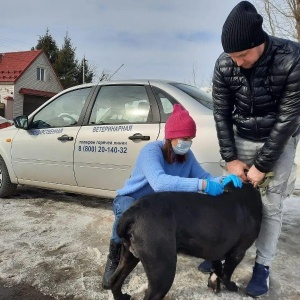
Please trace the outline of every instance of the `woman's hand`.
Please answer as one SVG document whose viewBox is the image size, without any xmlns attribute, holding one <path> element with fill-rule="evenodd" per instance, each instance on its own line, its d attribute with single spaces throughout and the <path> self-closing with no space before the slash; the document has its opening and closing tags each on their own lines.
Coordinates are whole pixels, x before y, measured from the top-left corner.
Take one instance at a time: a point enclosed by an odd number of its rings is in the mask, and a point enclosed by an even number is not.
<svg viewBox="0 0 300 300">
<path fill-rule="evenodd" d="M 229 174 L 231 175 L 226 176 L 222 182 L 222 186 L 225 187 L 228 183 L 232 182 L 235 188 L 241 188 L 242 186 L 242 180 L 237 176 L 233 174 Z"/>
<path fill-rule="evenodd" d="M 208 180 L 203 180 L 203 185 L 205 185 L 205 188 L 203 188 L 204 192 L 210 195 L 215 196 L 222 194 L 224 191 L 223 187 L 220 183 Z"/>
</svg>

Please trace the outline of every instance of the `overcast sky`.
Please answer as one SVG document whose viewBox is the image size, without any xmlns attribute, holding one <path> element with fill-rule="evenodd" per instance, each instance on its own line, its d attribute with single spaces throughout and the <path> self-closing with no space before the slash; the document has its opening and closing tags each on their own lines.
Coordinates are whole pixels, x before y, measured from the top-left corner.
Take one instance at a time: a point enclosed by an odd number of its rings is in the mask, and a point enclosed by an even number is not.
<svg viewBox="0 0 300 300">
<path fill-rule="evenodd" d="M 2 1 L 0 12 L 0 53 L 29 50 L 36 45 L 39 37 L 45 34 L 47 28 L 59 47 L 63 44 L 63 39 L 67 32 L 76 51 L 77 60 L 81 60 L 85 54 L 89 64 L 95 67 L 98 75 L 104 70 L 112 74 L 118 70 L 112 79 L 154 78 L 167 79 L 191 83 L 196 79 L 197 85 L 207 85 L 211 79 L 215 61 L 222 51 L 220 39 L 222 26 L 231 9 L 241 1 L 235 0 L 108 0 L 54 0 L 50 1 L 40 0 L 18 0 L 14 1 Z"/>
</svg>

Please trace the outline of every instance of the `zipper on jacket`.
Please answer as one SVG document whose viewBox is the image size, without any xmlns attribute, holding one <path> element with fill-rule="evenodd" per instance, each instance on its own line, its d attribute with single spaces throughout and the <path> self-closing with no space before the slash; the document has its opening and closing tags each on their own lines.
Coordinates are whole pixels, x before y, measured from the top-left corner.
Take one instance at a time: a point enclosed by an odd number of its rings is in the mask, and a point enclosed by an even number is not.
<svg viewBox="0 0 300 300">
<path fill-rule="evenodd" d="M 254 104 L 253 87 L 253 73 L 254 69 L 251 74 L 249 82 L 250 92 L 250 100 L 251 102 L 250 115 L 254 118 L 255 122 L 255 126 L 256 134 L 259 138 L 259 133 L 258 128 L 256 116 L 253 115 L 254 109 Z"/>
<path fill-rule="evenodd" d="M 252 115 L 254 110 L 254 106 L 253 91 L 252 93 L 253 89 L 252 87 L 253 75 L 252 77 L 253 70 L 252 72 L 249 80 L 250 96 L 250 100 L 251 104 L 250 111 L 250 115 Z"/>
<path fill-rule="evenodd" d="M 259 136 L 259 132 L 256 118 L 257 117 L 253 116 L 254 108 L 254 104 L 253 87 L 253 74 L 255 70 L 253 69 L 251 72 L 250 77 L 245 74 L 244 72 L 240 71 L 242 73 L 246 80 L 249 86 L 249 91 L 250 109 L 250 115 L 254 120 L 255 124 L 255 128 L 252 129 L 256 131 L 256 135 Z"/>
</svg>

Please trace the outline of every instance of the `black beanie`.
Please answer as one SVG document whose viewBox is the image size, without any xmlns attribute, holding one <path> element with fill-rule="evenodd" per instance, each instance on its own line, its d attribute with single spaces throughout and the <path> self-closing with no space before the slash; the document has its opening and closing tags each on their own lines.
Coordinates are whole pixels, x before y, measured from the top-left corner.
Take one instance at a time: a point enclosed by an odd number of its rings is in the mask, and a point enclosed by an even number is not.
<svg viewBox="0 0 300 300">
<path fill-rule="evenodd" d="M 262 28 L 263 19 L 261 15 L 257 11 L 255 7 L 248 1 L 242 1 L 234 7 L 228 16 L 223 26 L 221 39 L 223 48 L 225 53 L 230 53 L 237 52 L 253 48 L 263 43 L 266 39 L 266 35 Z"/>
</svg>

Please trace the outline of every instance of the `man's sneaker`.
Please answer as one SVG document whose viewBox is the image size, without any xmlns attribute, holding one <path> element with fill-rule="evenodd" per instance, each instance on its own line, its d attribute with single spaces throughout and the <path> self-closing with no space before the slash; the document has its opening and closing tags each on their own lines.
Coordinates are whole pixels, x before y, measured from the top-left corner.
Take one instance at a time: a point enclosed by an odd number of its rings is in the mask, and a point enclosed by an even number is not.
<svg viewBox="0 0 300 300">
<path fill-rule="evenodd" d="M 204 260 L 203 262 L 199 264 L 198 269 L 200 271 L 205 274 L 210 273 L 211 273 L 212 264 L 211 261 Z"/>
<path fill-rule="evenodd" d="M 253 272 L 252 277 L 246 288 L 246 294 L 247 294 L 253 297 L 258 297 L 263 295 L 267 293 L 269 289 L 269 268 L 261 264 L 255 263 L 255 265 L 253 269 Z"/>
</svg>

